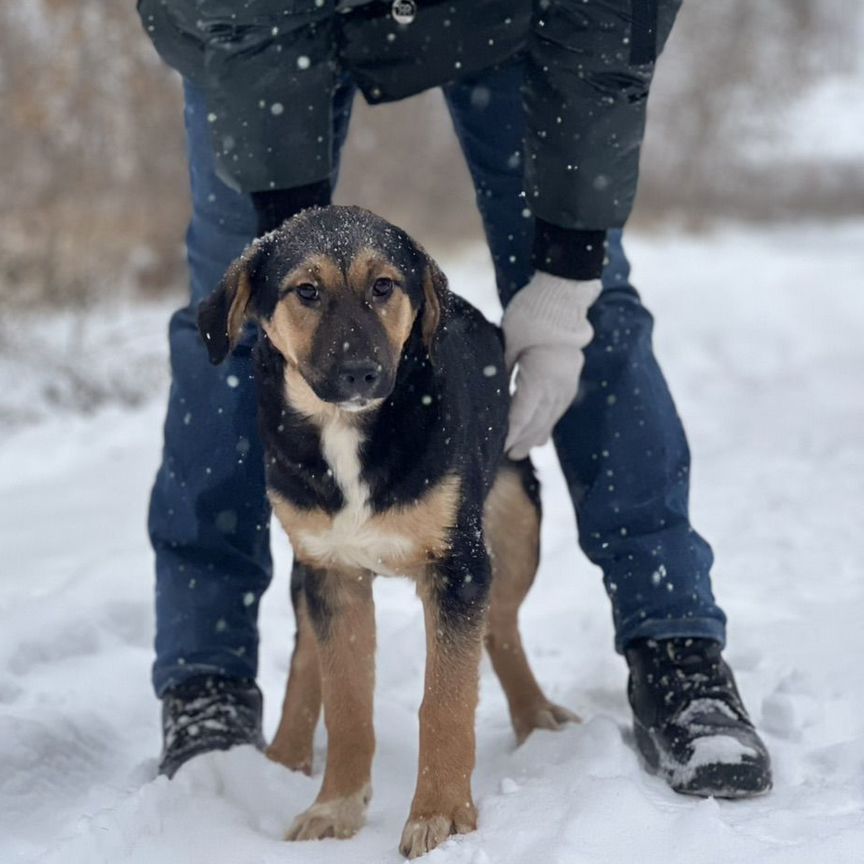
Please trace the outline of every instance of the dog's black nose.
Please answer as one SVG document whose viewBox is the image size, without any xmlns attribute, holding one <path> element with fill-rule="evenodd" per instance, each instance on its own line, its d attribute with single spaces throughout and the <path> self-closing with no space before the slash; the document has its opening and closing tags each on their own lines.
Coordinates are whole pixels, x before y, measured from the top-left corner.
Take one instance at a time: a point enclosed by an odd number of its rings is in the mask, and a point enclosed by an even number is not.
<svg viewBox="0 0 864 864">
<path fill-rule="evenodd" d="M 381 375 L 381 366 L 377 363 L 365 360 L 344 362 L 337 374 L 338 388 L 343 399 L 347 401 L 353 398 L 371 398 L 374 394 Z"/>
</svg>

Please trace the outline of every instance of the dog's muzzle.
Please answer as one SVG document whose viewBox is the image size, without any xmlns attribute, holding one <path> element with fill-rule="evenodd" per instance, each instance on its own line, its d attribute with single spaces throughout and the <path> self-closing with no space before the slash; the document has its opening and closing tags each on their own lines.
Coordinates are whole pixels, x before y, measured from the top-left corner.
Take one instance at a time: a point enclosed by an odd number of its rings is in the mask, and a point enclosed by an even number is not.
<svg viewBox="0 0 864 864">
<path fill-rule="evenodd" d="M 380 363 L 369 360 L 357 360 L 343 363 L 336 372 L 333 382 L 334 401 L 341 403 L 364 403 L 386 396 L 389 388 L 389 382 Z"/>
</svg>

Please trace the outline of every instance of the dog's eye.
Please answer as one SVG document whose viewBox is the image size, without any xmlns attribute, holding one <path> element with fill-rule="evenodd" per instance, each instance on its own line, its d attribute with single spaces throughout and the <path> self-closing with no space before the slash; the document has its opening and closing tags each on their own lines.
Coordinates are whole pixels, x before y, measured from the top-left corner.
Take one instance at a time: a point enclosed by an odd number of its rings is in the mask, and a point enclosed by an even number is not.
<svg viewBox="0 0 864 864">
<path fill-rule="evenodd" d="M 294 291 L 301 300 L 308 303 L 313 303 L 319 299 L 319 292 L 318 288 L 310 283 L 304 283 L 295 287 Z"/>
<path fill-rule="evenodd" d="M 380 299 L 388 297 L 392 294 L 394 287 L 394 283 L 392 279 L 382 277 L 375 280 L 372 287 L 372 293 L 373 297 Z"/>
</svg>

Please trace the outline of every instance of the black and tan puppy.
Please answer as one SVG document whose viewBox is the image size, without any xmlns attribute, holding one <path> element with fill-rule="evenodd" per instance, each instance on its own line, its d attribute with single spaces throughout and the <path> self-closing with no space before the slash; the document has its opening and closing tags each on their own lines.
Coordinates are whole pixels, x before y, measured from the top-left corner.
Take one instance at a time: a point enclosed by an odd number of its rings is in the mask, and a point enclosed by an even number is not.
<svg viewBox="0 0 864 864">
<path fill-rule="evenodd" d="M 311 771 L 313 736 L 322 701 L 329 742 L 323 784 L 315 803 L 295 820 L 287 838 L 351 837 L 362 825 L 371 794 L 370 773 L 375 744 L 372 712 L 375 642 L 372 579 L 377 574 L 412 577 L 424 605 L 427 646 L 425 693 L 420 711 L 420 746 L 417 788 L 399 848 L 410 858 L 427 852 L 455 832 L 470 832 L 477 824 L 470 783 L 475 759 L 474 723 L 483 637 L 508 699 L 513 725 L 520 742 L 535 728 L 555 728 L 575 716 L 546 699 L 530 670 L 518 633 L 517 612 L 534 578 L 539 552 L 539 498 L 530 462 L 513 463 L 503 457 L 509 396 L 500 332 L 467 302 L 449 292 L 439 267 L 402 230 L 359 208 L 330 207 L 305 211 L 254 244 L 231 267 L 217 291 L 200 306 L 199 325 L 213 363 L 225 358 L 250 318 L 261 325 L 255 356 L 261 434 L 265 443 L 268 495 L 296 553 L 292 592 L 298 631 L 280 724 L 268 755 L 293 769 Z"/>
</svg>

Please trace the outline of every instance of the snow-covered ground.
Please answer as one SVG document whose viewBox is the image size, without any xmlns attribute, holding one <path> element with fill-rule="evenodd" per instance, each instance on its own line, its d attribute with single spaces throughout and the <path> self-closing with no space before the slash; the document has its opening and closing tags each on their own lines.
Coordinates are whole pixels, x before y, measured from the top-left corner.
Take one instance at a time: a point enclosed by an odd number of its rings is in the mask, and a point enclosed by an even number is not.
<svg viewBox="0 0 864 864">
<path fill-rule="evenodd" d="M 477 834 L 452 839 L 427 860 L 472 864 L 610 862 L 717 864 L 839 864 L 864 861 L 864 578 L 864 379 L 864 225 L 724 230 L 700 239 L 669 234 L 632 238 L 635 278 L 658 321 L 657 346 L 691 436 L 694 455 L 693 518 L 717 551 L 716 591 L 730 616 L 728 658 L 775 759 L 775 791 L 751 803 L 680 798 L 640 769 L 628 728 L 624 664 L 613 652 L 609 610 L 599 576 L 576 549 L 571 509 L 550 450 L 540 452 L 546 507 L 542 571 L 524 610 L 524 634 L 538 674 L 552 697 L 580 713 L 585 722 L 558 734 L 538 733 L 516 751 L 502 695 L 487 663 L 483 672 L 475 791 L 481 817 Z M 60 407 L 49 418 L 4 432 L 0 460 L 0 860 L 73 864 L 397 862 L 397 843 L 413 787 L 423 655 L 422 614 L 409 584 L 380 580 L 376 590 L 379 630 L 375 791 L 367 827 L 353 840 L 286 845 L 280 834 L 315 795 L 320 777 L 295 776 L 249 749 L 208 756 L 187 765 L 173 782 L 154 778 L 159 739 L 157 706 L 148 684 L 152 634 L 150 553 L 144 530 L 146 498 L 159 453 L 162 394 L 135 409 L 107 407 L 86 418 Z M 260 680 L 267 696 L 266 731 L 273 732 L 294 633 L 286 586 L 290 555 L 285 538 L 276 532 L 278 575 L 262 607 L 263 655 Z M 123 370 L 164 360 L 164 317 L 149 310 L 128 333 L 139 349 L 124 350 L 126 337 L 109 339 L 88 361 Z M 493 310 L 488 266 L 480 249 L 466 259 L 443 262 L 455 288 Z M 59 347 L 47 343 L 39 371 L 16 370 L 16 390 L 43 387 Z M 111 320 L 133 320 L 134 310 L 118 309 Z M 90 335 L 110 332 L 94 319 Z"/>
</svg>

